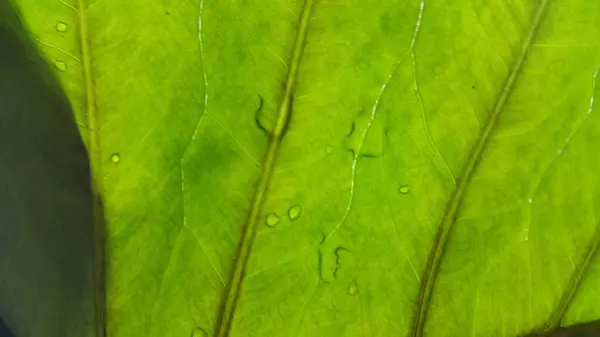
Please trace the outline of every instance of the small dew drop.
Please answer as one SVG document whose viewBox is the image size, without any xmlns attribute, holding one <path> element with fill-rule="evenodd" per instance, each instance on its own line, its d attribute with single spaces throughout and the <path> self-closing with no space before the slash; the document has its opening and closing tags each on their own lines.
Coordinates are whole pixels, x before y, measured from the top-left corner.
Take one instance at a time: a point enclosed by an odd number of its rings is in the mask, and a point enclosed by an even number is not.
<svg viewBox="0 0 600 337">
<path fill-rule="evenodd" d="M 113 163 L 116 164 L 120 162 L 120 154 L 116 153 L 112 154 L 110 158 Z"/>
<path fill-rule="evenodd" d="M 68 30 L 68 26 L 65 22 L 59 21 L 55 24 L 55 27 L 56 31 L 61 32 L 66 32 Z"/>
<path fill-rule="evenodd" d="M 398 189 L 401 194 L 409 194 L 411 190 L 411 189 L 410 185 L 401 185 Z"/>
<path fill-rule="evenodd" d="M 326 153 L 329 154 L 331 154 L 333 151 L 334 150 L 332 146 L 328 146 L 326 149 Z"/>
<path fill-rule="evenodd" d="M 298 219 L 300 216 L 302 212 L 302 207 L 299 205 L 295 205 L 291 207 L 290 207 L 288 211 L 288 215 L 289 219 L 293 221 Z"/>
<path fill-rule="evenodd" d="M 194 337 L 208 337 L 208 333 L 203 329 L 199 327 L 197 327 L 193 329 L 191 335 L 189 336 Z"/>
<path fill-rule="evenodd" d="M 266 216 L 265 223 L 267 227 L 273 228 L 277 226 L 279 224 L 280 218 L 276 213 L 270 213 Z"/>
<path fill-rule="evenodd" d="M 59 71 L 63 72 L 67 71 L 67 65 L 64 61 L 60 60 L 56 60 L 54 61 L 54 65 Z"/>
<path fill-rule="evenodd" d="M 354 281 L 349 284 L 348 289 L 347 291 L 350 296 L 354 296 L 358 293 L 359 289 L 358 288 L 358 284 Z"/>
</svg>

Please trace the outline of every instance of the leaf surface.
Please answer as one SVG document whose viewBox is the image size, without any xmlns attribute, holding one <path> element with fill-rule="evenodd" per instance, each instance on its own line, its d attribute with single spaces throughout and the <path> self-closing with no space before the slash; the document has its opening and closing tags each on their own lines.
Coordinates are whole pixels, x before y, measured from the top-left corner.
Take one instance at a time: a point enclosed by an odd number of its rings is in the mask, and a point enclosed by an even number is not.
<svg viewBox="0 0 600 337">
<path fill-rule="evenodd" d="M 23 14 L 49 60 L 54 63 L 89 141 L 97 189 L 103 197 L 107 222 L 107 311 L 109 336 L 471 336 L 510 336 L 598 319 L 600 271 L 594 248 L 598 245 L 600 120 L 595 103 L 600 62 L 600 2 L 585 0 L 463 0 L 387 1 L 280 0 L 116 1 L 18 0 Z"/>
</svg>

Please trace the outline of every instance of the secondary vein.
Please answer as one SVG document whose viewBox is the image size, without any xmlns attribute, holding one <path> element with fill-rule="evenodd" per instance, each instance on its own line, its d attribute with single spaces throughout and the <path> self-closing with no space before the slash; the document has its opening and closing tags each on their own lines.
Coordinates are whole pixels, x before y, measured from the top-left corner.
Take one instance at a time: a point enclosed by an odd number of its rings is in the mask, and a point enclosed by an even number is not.
<svg viewBox="0 0 600 337">
<path fill-rule="evenodd" d="M 594 259 L 600 246 L 600 230 L 596 227 L 596 233 L 586 252 L 571 278 L 567 287 L 560 300 L 558 305 L 545 326 L 543 332 L 549 332 L 560 327 L 560 325 L 571 303 L 577 294 L 581 284 L 586 275 L 591 263 Z"/>
<path fill-rule="evenodd" d="M 420 288 L 415 309 L 413 326 L 410 335 L 417 337 L 423 336 L 424 327 L 439 267 L 445 251 L 445 247 L 452 227 L 455 222 L 456 214 L 462 202 L 464 193 L 485 149 L 487 141 L 495 128 L 499 116 L 503 110 L 526 60 L 531 46 L 534 40 L 545 13 L 549 0 L 543 0 L 536 11 L 530 28 L 524 40 L 517 60 L 506 80 L 483 131 L 472 149 L 466 165 L 460 179 L 454 189 L 439 226 L 428 260 Z"/>
<path fill-rule="evenodd" d="M 429 130 L 429 126 L 425 114 L 425 109 L 418 83 L 417 68 L 415 52 L 415 46 L 420 33 L 422 20 L 425 6 L 425 1 L 420 1 L 419 12 L 410 44 L 409 52 L 411 57 L 413 77 L 413 90 L 419 104 L 421 112 L 421 117 L 426 137 L 436 153 L 445 169 L 449 175 L 454 185 L 456 185 L 455 177 L 450 168 L 444 159 L 432 137 Z"/>
<path fill-rule="evenodd" d="M 102 195 L 103 188 L 100 170 L 101 158 L 97 118 L 95 90 L 92 74 L 91 61 L 91 56 L 87 23 L 85 15 L 85 0 L 77 0 L 77 11 L 79 22 L 79 40 L 83 72 L 85 99 L 85 110 L 89 134 L 88 143 L 88 151 L 90 155 L 90 167 L 92 186 L 93 209 L 94 215 L 94 265 L 93 269 L 95 319 L 95 327 L 96 337 L 101 337 L 105 336 L 106 299 L 105 292 L 105 253 L 106 231 L 103 214 L 101 195 Z"/>
<path fill-rule="evenodd" d="M 280 145 L 285 135 L 291 115 L 292 102 L 296 84 L 297 77 L 307 33 L 308 24 L 312 8 L 316 0 L 305 0 L 304 7 L 302 12 L 296 37 L 290 66 L 288 70 L 283 96 L 278 108 L 277 121 L 269 141 L 267 152 L 264 159 L 262 171 L 258 181 L 245 228 L 243 229 L 242 236 L 238 249 L 233 270 L 223 305 L 220 311 L 215 335 L 219 337 L 225 337 L 229 335 L 244 277 L 247 264 L 255 234 L 255 229 L 269 185 Z"/>
<path fill-rule="evenodd" d="M 592 219 L 596 232 L 585 254 L 576 268 L 555 310 L 551 315 L 542 332 L 549 332 L 559 327 L 571 303 L 577 294 L 588 270 L 600 247 L 600 229 L 597 223 L 595 213 L 592 205 Z M 562 154 L 563 149 L 567 146 L 572 137 L 580 128 L 582 124 L 591 114 L 593 110 L 596 90 L 596 83 L 598 75 L 600 71 L 600 64 L 593 75 L 593 79 L 592 94 L 589 100 L 589 107 L 583 120 L 575 130 L 569 134 L 565 143 L 558 153 Z"/>
</svg>

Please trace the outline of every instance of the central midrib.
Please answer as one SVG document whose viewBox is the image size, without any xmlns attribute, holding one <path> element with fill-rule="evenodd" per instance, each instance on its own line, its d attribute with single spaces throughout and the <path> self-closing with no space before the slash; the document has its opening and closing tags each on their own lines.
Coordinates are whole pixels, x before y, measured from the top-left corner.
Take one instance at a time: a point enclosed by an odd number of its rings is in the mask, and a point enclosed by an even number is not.
<svg viewBox="0 0 600 337">
<path fill-rule="evenodd" d="M 418 296 L 413 319 L 414 323 L 409 336 L 422 337 L 423 333 L 431 298 L 440 264 L 445 251 L 445 246 L 456 217 L 456 213 L 462 202 L 464 193 L 485 149 L 487 141 L 495 128 L 499 116 L 503 110 L 526 60 L 529 51 L 545 13 L 549 0 L 542 0 L 536 12 L 531 26 L 521 48 L 519 56 L 509 74 L 482 133 L 473 148 L 461 177 L 453 192 L 451 197 L 447 204 L 446 209 L 439 226 L 427 263 Z"/>
<path fill-rule="evenodd" d="M 281 142 L 285 136 L 291 115 L 292 101 L 304 46 L 309 19 L 313 5 L 316 0 L 305 0 L 293 49 L 292 60 L 289 67 L 282 99 L 278 107 L 277 121 L 270 138 L 267 150 L 262 167 L 262 171 L 257 183 L 246 224 L 243 230 L 235 259 L 233 271 L 219 315 L 215 336 L 220 337 L 229 336 L 243 281 L 247 264 L 255 234 L 255 229 L 267 192 Z"/>
</svg>

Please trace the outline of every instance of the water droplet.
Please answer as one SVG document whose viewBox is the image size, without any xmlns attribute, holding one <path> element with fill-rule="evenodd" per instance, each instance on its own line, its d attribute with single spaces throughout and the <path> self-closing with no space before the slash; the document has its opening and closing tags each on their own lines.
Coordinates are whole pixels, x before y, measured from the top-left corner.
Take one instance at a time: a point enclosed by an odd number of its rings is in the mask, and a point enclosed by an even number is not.
<svg viewBox="0 0 600 337">
<path fill-rule="evenodd" d="M 352 281 L 349 285 L 347 291 L 350 296 L 354 296 L 358 293 L 359 289 L 358 290 L 358 285 L 356 282 Z"/>
<path fill-rule="evenodd" d="M 197 327 L 193 329 L 191 335 L 189 336 L 194 337 L 208 337 L 208 333 L 203 329 L 199 327 Z"/>
<path fill-rule="evenodd" d="M 334 148 L 332 146 L 328 146 L 326 149 L 326 153 L 329 154 L 331 154 L 333 152 Z"/>
<path fill-rule="evenodd" d="M 54 65 L 59 71 L 63 72 L 67 71 L 67 65 L 64 61 L 60 60 L 56 60 L 54 61 Z"/>
<path fill-rule="evenodd" d="M 384 126 L 380 116 L 373 119 L 370 113 L 368 114 L 363 112 L 355 119 L 349 133 L 344 140 L 343 144 L 345 148 L 356 156 L 364 157 L 377 158 L 383 156 L 385 144 L 387 138 L 385 134 Z"/>
<path fill-rule="evenodd" d="M 298 219 L 300 216 L 302 212 L 302 207 L 299 205 L 295 205 L 291 207 L 290 207 L 288 211 L 288 215 L 289 219 L 293 221 Z"/>
<path fill-rule="evenodd" d="M 264 99 L 260 95 L 258 105 L 254 113 L 254 117 L 257 127 L 261 130 L 267 135 L 271 135 L 276 125 L 277 119 L 276 111 L 272 109 L 264 108 Z"/>
<path fill-rule="evenodd" d="M 279 224 L 280 218 L 276 213 L 269 213 L 266 217 L 265 222 L 267 227 L 273 228 L 277 226 Z"/>
<path fill-rule="evenodd" d="M 406 185 L 401 185 L 398 189 L 400 193 L 405 194 L 409 194 L 411 190 L 411 189 L 410 185 L 408 185 L 404 184 Z"/>
<path fill-rule="evenodd" d="M 110 158 L 112 162 L 116 164 L 120 162 L 120 154 L 116 153 L 112 154 Z"/>
<path fill-rule="evenodd" d="M 68 30 L 68 26 L 65 22 L 59 21 L 55 24 L 55 27 L 56 31 L 61 32 L 66 32 Z"/>
</svg>

